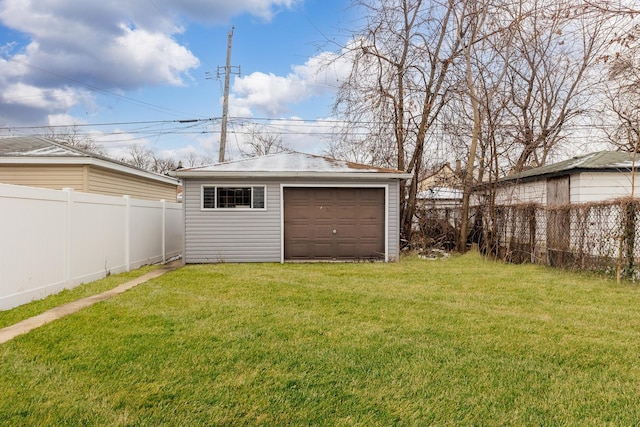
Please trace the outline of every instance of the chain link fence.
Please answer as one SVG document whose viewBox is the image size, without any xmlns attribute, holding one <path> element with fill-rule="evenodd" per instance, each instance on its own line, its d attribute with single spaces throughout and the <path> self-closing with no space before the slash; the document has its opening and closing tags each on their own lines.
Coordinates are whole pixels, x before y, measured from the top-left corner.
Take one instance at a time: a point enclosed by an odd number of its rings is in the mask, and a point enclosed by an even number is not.
<svg viewBox="0 0 640 427">
<path fill-rule="evenodd" d="M 535 263 L 570 269 L 604 272 L 635 280 L 640 279 L 640 199 L 626 198 L 606 202 L 549 207 L 536 204 L 529 204 L 489 207 L 477 207 L 473 212 L 470 224 L 469 244 L 476 244 L 482 252 L 512 263 Z M 437 248 L 452 250 L 459 238 L 460 212 L 457 208 L 422 208 L 417 212 L 414 242 L 421 248 Z"/>
<path fill-rule="evenodd" d="M 556 267 L 612 273 L 635 280 L 640 277 L 640 233 L 637 212 L 640 205 L 640 200 L 627 198 L 608 202 L 548 207 L 533 204 L 497 207 L 493 213 L 477 211 L 476 215 L 482 216 L 482 239 L 477 243 L 484 243 L 484 250 L 507 262 L 518 263 L 526 262 L 544 264 Z"/>
</svg>

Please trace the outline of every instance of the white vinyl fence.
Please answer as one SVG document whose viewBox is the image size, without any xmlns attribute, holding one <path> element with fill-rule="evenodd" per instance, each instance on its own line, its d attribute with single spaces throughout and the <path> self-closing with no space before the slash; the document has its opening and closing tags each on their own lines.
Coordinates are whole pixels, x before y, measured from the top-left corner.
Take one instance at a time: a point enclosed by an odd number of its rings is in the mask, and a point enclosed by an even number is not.
<svg viewBox="0 0 640 427">
<path fill-rule="evenodd" d="M 128 196 L 117 197 L 75 192 L 71 190 L 60 191 L 0 184 L 0 310 L 5 310 L 59 291 L 148 264 L 162 262 L 182 254 L 183 231 L 182 210 L 181 204 L 133 199 Z"/>
</svg>

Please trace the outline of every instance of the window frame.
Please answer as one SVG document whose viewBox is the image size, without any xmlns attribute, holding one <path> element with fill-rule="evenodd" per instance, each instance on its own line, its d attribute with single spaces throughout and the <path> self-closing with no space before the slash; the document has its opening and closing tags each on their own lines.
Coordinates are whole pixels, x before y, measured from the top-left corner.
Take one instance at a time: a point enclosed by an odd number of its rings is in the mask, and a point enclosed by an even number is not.
<svg viewBox="0 0 640 427">
<path fill-rule="evenodd" d="M 214 184 L 201 184 L 200 211 L 241 211 L 245 212 L 256 211 L 267 211 L 267 185 L 237 184 L 239 185 L 229 184 L 220 185 Z M 251 193 L 250 200 L 251 198 L 251 207 L 218 207 L 218 188 L 235 189 L 250 189 Z M 263 192 L 263 207 L 253 207 L 254 203 L 255 191 L 256 188 L 261 188 Z M 213 207 L 205 207 L 205 189 L 213 189 Z"/>
</svg>

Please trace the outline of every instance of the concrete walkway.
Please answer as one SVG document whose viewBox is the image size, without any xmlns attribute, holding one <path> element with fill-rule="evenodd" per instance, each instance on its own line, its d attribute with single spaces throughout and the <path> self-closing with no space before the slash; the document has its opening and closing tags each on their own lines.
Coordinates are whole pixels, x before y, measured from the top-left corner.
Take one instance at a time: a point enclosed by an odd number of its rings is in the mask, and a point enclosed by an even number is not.
<svg viewBox="0 0 640 427">
<path fill-rule="evenodd" d="M 29 332 L 39 327 L 90 306 L 98 302 L 103 301 L 122 293 L 138 285 L 155 278 L 159 277 L 167 272 L 172 271 L 182 266 L 182 260 L 181 259 L 168 263 L 158 269 L 149 272 L 137 278 L 102 293 L 84 298 L 56 307 L 36 316 L 30 318 L 5 328 L 0 329 L 0 345 L 18 336 Z"/>
</svg>

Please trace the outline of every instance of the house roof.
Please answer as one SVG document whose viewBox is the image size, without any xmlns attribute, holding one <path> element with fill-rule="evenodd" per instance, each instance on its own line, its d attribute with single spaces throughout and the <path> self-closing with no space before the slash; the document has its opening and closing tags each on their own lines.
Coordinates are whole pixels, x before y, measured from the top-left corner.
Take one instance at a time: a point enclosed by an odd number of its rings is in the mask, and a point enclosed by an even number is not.
<svg viewBox="0 0 640 427">
<path fill-rule="evenodd" d="M 120 172 L 171 184 L 178 185 L 178 181 L 174 178 L 144 170 L 110 158 L 73 147 L 64 145 L 40 136 L 25 136 L 23 137 L 14 137 L 0 138 L 0 164 L 46 164 L 51 165 L 55 164 L 66 165 L 72 164 L 83 165 L 93 165 Z"/>
<path fill-rule="evenodd" d="M 287 152 L 277 154 L 220 163 L 206 166 L 178 169 L 171 174 L 180 178 L 199 177 L 304 177 L 327 177 L 327 176 L 347 178 L 365 178 L 386 179 L 390 178 L 403 179 L 409 179 L 411 175 L 399 170 L 369 166 L 316 155 L 294 152 Z"/>
<path fill-rule="evenodd" d="M 451 167 L 449 163 L 443 163 L 439 168 L 434 171 L 432 171 L 424 176 L 424 177 L 421 181 L 434 177 L 440 174 L 446 174 L 446 176 L 454 175 L 455 173 L 453 169 Z"/>
<path fill-rule="evenodd" d="M 535 168 L 502 178 L 501 181 L 528 180 L 535 180 L 542 177 L 546 178 L 558 176 L 563 176 L 576 173 L 588 171 L 597 171 L 601 172 L 610 171 L 629 171 L 633 169 L 640 170 L 640 155 L 634 165 L 633 153 L 627 152 L 622 152 L 602 151 L 581 156 L 577 156 L 567 160 Z"/>
<path fill-rule="evenodd" d="M 461 185 L 462 181 L 460 173 L 451 168 L 450 163 L 443 163 L 437 170 L 433 171 L 420 180 L 418 184 L 419 188 L 422 187 L 455 187 Z"/>
</svg>

